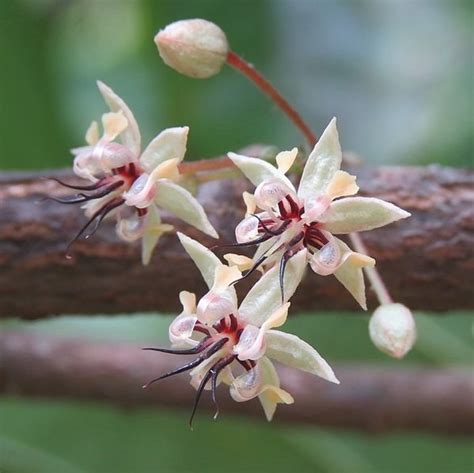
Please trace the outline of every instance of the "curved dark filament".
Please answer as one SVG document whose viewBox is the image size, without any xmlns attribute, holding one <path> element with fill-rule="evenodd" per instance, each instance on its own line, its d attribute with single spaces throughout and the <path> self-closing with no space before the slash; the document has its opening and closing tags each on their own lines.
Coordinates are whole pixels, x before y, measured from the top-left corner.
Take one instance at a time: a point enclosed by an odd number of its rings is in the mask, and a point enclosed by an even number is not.
<svg viewBox="0 0 474 473">
<path fill-rule="evenodd" d="M 221 371 L 227 366 L 234 361 L 236 357 L 235 355 L 231 355 L 226 358 L 220 360 L 209 370 L 212 374 L 211 381 L 211 391 L 212 399 L 216 409 L 214 416 L 214 420 L 217 419 L 220 412 L 219 405 L 217 401 L 217 383 L 218 377 Z"/>
<path fill-rule="evenodd" d="M 283 305 L 284 302 L 284 276 L 287 263 L 291 256 L 291 250 L 287 250 L 282 256 L 281 261 L 280 259 L 279 274 L 279 280 L 281 295 L 281 299 Z"/>
<path fill-rule="evenodd" d="M 172 349 L 158 348 L 150 347 L 142 348 L 142 350 L 147 351 L 155 351 L 163 353 L 173 354 L 180 355 L 187 355 L 200 353 L 206 349 L 210 345 L 209 337 L 207 337 L 194 347 L 187 349 L 180 349 L 182 350 Z"/>
<path fill-rule="evenodd" d="M 85 232 L 93 222 L 97 219 L 96 224 L 91 232 L 87 236 L 87 238 L 94 234 L 103 219 L 113 210 L 123 204 L 124 200 L 122 199 L 114 199 L 103 206 L 92 215 L 92 216 L 85 224 L 71 241 L 68 245 L 66 249 L 66 257 L 70 258 L 71 257 L 69 253 L 72 246 Z"/>
<path fill-rule="evenodd" d="M 275 231 L 276 230 L 271 230 L 258 215 L 254 214 L 251 214 L 251 216 L 255 217 L 259 222 L 262 227 L 267 234 L 270 234 L 274 236 L 281 234 L 281 232 L 279 232 L 280 228 L 279 228 Z"/>
<path fill-rule="evenodd" d="M 150 381 L 143 386 L 144 389 L 148 387 L 152 384 L 156 382 L 174 375 L 179 374 L 183 372 L 188 371 L 197 366 L 215 353 L 222 348 L 229 339 L 227 338 L 223 338 L 211 346 L 208 350 L 203 352 L 194 360 L 187 364 L 183 366 L 166 373 Z"/>
<path fill-rule="evenodd" d="M 91 231 L 85 235 L 85 239 L 87 239 L 94 235 L 98 229 L 100 225 L 106 216 L 116 208 L 120 206 L 124 203 L 124 199 L 115 199 L 105 206 L 105 209 L 103 206 L 103 211 L 98 215 L 96 219 L 93 227 Z"/>
<path fill-rule="evenodd" d="M 100 191 L 96 193 L 88 195 L 89 194 L 80 193 L 73 197 L 68 199 L 64 199 L 50 196 L 45 198 L 44 200 L 52 200 L 59 203 L 64 204 L 74 204 L 86 202 L 91 200 L 95 200 L 105 196 L 118 188 L 124 184 L 124 180 L 119 180 L 105 187 L 101 186 L 104 188 L 99 187 Z"/>
<path fill-rule="evenodd" d="M 272 235 L 264 234 L 264 235 L 251 241 L 242 243 L 227 244 L 221 245 L 216 245 L 210 249 L 223 248 L 230 248 L 247 247 L 254 246 L 264 242 L 268 240 L 274 236 Z"/>
<path fill-rule="evenodd" d="M 106 185 L 106 180 L 102 179 L 93 184 L 85 186 L 80 186 L 69 184 L 57 178 L 53 177 L 46 177 L 45 179 L 54 181 L 63 186 L 64 187 L 76 190 L 90 191 L 98 189 L 103 186 Z"/>
<path fill-rule="evenodd" d="M 298 243 L 304 238 L 304 232 L 301 233 L 294 237 L 288 244 L 288 249 L 284 252 L 280 261 L 279 272 L 279 280 L 281 295 L 282 305 L 285 299 L 284 294 L 284 278 L 286 266 L 289 260 L 293 255 L 293 247 Z"/>
<path fill-rule="evenodd" d="M 231 285 L 233 285 L 245 279 L 255 272 L 262 263 L 268 258 L 268 254 L 263 254 L 254 264 L 249 270 L 238 279 L 232 282 Z"/>
</svg>

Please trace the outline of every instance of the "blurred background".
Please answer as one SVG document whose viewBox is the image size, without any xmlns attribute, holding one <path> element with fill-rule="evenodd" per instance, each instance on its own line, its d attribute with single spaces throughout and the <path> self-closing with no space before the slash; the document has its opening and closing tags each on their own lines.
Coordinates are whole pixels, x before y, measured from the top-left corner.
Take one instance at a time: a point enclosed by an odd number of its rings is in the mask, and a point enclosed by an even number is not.
<svg viewBox="0 0 474 473">
<path fill-rule="evenodd" d="M 215 21 L 227 32 L 232 48 L 263 71 L 319 133 L 333 116 L 337 116 L 343 148 L 374 164 L 440 164 L 471 167 L 473 157 L 472 30 L 473 20 L 471 2 L 451 0 L 235 0 L 231 2 L 211 0 L 0 0 L 0 169 L 39 169 L 71 166 L 70 148 L 81 145 L 88 124 L 106 110 L 94 82 L 101 78 L 126 100 L 137 117 L 145 143 L 166 126 L 190 125 L 189 158 L 211 157 L 256 142 L 274 144 L 284 149 L 303 143 L 300 135 L 265 97 L 229 68 L 207 81 L 194 80 L 178 75 L 161 62 L 152 39 L 157 30 L 177 19 L 200 17 Z M 168 409 L 121 410 L 102 404 L 0 399 L 0 473 L 236 472 L 420 473 L 458 473 L 472 471 L 472 447 L 469 439 L 400 432 L 376 436 L 350 431 L 289 426 L 222 415 L 217 422 L 199 414 L 194 433 L 187 428 L 188 412 Z M 471 313 L 417 314 L 420 342 L 403 363 L 390 360 L 371 345 L 367 332 L 368 315 L 335 314 L 292 317 L 287 330 L 305 337 L 329 361 L 369 362 L 387 365 L 461 366 L 472 363 Z M 31 323 L 3 322 L 0 329 L 17 326 L 33 331 L 144 343 L 164 343 L 171 316 L 155 314 L 88 318 L 78 316 Z"/>
</svg>

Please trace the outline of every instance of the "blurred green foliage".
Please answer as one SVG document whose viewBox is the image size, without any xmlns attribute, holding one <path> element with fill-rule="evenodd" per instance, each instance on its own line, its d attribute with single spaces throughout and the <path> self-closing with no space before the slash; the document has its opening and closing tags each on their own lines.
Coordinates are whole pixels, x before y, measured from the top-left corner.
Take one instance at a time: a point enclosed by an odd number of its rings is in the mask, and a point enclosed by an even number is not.
<svg viewBox="0 0 474 473">
<path fill-rule="evenodd" d="M 161 62 L 152 39 L 157 30 L 176 19 L 202 17 L 217 22 L 227 33 L 233 48 L 266 74 L 319 132 L 334 114 L 338 117 L 344 147 L 371 162 L 472 165 L 473 137 L 472 104 L 472 4 L 466 1 L 420 0 L 241 0 L 230 2 L 211 0 L 0 0 L 0 170 L 63 167 L 71 165 L 70 148 L 82 144 L 85 128 L 106 109 L 93 82 L 99 78 L 113 87 L 129 104 L 139 121 L 145 143 L 163 127 L 190 124 L 189 159 L 217 155 L 258 141 L 288 148 L 303 140 L 276 108 L 244 79 L 227 67 L 216 77 L 203 81 L 182 77 Z M 188 431 L 185 412 L 147 409 L 129 411 L 91 404 L 5 399 L 0 401 L 0 473 L 140 473 L 249 472 L 408 473 L 462 473 L 473 470 L 469 440 L 400 433 L 383 436 L 369 436 L 353 432 L 280 426 L 222 416 L 216 423 L 200 415 L 195 433 Z M 293 317 L 285 328 L 313 343 L 328 360 L 382 363 L 389 368 L 402 362 L 387 359 L 368 342 L 366 315 L 314 315 Z M 472 364 L 472 314 L 454 314 L 442 317 L 418 313 L 419 342 L 403 363 L 439 366 Z M 136 316 L 59 319 L 28 324 L 4 323 L 0 329 L 12 327 L 105 339 L 166 343 L 167 316 Z"/>
</svg>

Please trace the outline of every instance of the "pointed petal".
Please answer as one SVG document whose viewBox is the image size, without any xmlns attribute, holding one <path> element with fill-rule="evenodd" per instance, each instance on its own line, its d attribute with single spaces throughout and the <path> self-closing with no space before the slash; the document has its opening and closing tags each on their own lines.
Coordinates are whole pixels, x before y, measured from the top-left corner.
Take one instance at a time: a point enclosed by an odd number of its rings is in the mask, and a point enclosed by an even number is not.
<svg viewBox="0 0 474 473">
<path fill-rule="evenodd" d="M 334 273 L 335 276 L 352 295 L 364 310 L 367 310 L 365 290 L 365 283 L 362 268 L 366 266 L 370 267 L 375 265 L 375 260 L 365 255 L 351 251 L 349 247 L 345 243 L 338 239 L 336 239 L 343 253 L 345 254 L 343 263 Z"/>
<path fill-rule="evenodd" d="M 161 219 L 157 208 L 152 204 L 148 209 L 145 224 L 145 229 L 142 241 L 142 261 L 143 265 L 147 265 L 150 261 L 153 251 L 157 244 L 161 236 L 165 233 L 172 231 L 174 227 L 171 225 L 165 224 L 161 224 Z"/>
<path fill-rule="evenodd" d="M 105 101 L 109 106 L 112 112 L 122 111 L 128 123 L 128 127 L 121 135 L 122 142 L 132 151 L 135 156 L 138 156 L 140 152 L 140 143 L 141 139 L 138 125 L 133 114 L 127 105 L 112 89 L 102 82 L 98 80 L 97 85 Z"/>
<path fill-rule="evenodd" d="M 250 290 L 240 306 L 239 313 L 247 322 L 260 327 L 273 314 L 281 307 L 281 294 L 278 265 L 276 265 L 261 277 L 259 280 Z M 305 248 L 289 259 L 286 268 L 284 279 L 285 294 L 284 297 L 285 302 L 289 300 L 295 291 L 303 277 L 307 262 L 307 252 Z"/>
<path fill-rule="evenodd" d="M 179 232 L 177 234 L 184 248 L 190 257 L 191 257 L 201 273 L 210 290 L 214 287 L 216 270 L 223 265 L 216 255 L 203 245 L 198 242 Z M 219 296 L 231 302 L 233 308 L 237 307 L 237 297 L 236 292 L 233 286 L 230 286 L 223 292 Z"/>
<path fill-rule="evenodd" d="M 156 189 L 155 202 L 158 206 L 168 210 L 182 220 L 214 238 L 218 238 L 218 234 L 209 221 L 200 203 L 193 197 L 189 191 L 174 183 L 167 181 L 161 181 Z"/>
<path fill-rule="evenodd" d="M 166 129 L 157 135 L 149 144 L 143 152 L 140 158 L 140 163 L 146 172 L 151 172 L 160 164 L 170 159 L 178 159 L 178 164 L 183 160 L 186 150 L 187 140 L 189 129 L 188 127 L 175 127 Z"/>
<path fill-rule="evenodd" d="M 333 202 L 326 213 L 320 218 L 324 223 L 324 229 L 335 234 L 346 234 L 352 232 L 356 232 L 369 230 L 381 227 L 401 219 L 409 217 L 410 213 L 388 202 L 376 198 L 354 197 L 347 197 Z"/>
<path fill-rule="evenodd" d="M 216 268 L 222 265 L 222 263 L 216 255 L 206 247 L 200 243 L 182 233 L 178 232 L 177 234 L 180 241 L 187 253 L 192 259 L 201 273 L 209 289 L 213 288 Z"/>
<path fill-rule="evenodd" d="M 104 131 L 104 136 L 107 141 L 113 141 L 118 136 L 127 128 L 128 124 L 127 120 L 123 114 L 123 111 L 113 112 L 106 113 L 102 115 L 102 123 Z"/>
<path fill-rule="evenodd" d="M 275 330 L 269 330 L 265 336 L 267 345 L 266 356 L 294 368 L 314 374 L 334 383 L 339 384 L 339 382 L 335 376 L 333 371 L 329 365 L 319 354 L 315 349 L 295 335 Z"/>
<path fill-rule="evenodd" d="M 290 151 L 284 151 L 279 153 L 276 157 L 276 161 L 278 169 L 281 173 L 286 174 L 293 164 L 296 158 L 299 150 L 295 147 Z"/>
<path fill-rule="evenodd" d="M 264 181 L 272 179 L 276 179 L 280 181 L 295 192 L 294 186 L 287 177 L 271 164 L 261 159 L 248 157 L 232 153 L 228 153 L 228 156 L 234 163 L 255 186 L 257 186 Z"/>
<path fill-rule="evenodd" d="M 86 132 L 85 139 L 88 144 L 89 145 L 93 146 L 94 145 L 98 142 L 100 137 L 98 123 L 94 120 L 90 125 Z"/>
<path fill-rule="evenodd" d="M 298 196 L 308 202 L 320 195 L 326 194 L 327 188 L 336 173 L 340 168 L 342 160 L 342 153 L 339 141 L 335 118 L 333 118 L 323 133 L 307 160 L 301 179 L 298 192 Z"/>
</svg>

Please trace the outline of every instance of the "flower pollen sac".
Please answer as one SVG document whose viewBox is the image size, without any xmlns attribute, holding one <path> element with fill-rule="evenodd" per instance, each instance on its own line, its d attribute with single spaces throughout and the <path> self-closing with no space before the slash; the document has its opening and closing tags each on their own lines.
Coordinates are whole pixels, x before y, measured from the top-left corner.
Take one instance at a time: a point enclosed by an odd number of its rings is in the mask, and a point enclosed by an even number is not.
<svg viewBox="0 0 474 473">
<path fill-rule="evenodd" d="M 375 260 L 365 255 L 352 251 L 337 235 L 374 229 L 407 217 L 409 213 L 392 204 L 376 198 L 353 197 L 358 191 L 355 177 L 341 170 L 342 154 L 335 119 L 333 119 L 308 157 L 298 188 L 285 176 L 297 155 L 297 149 L 280 153 L 276 156 L 277 167 L 261 159 L 229 153 L 229 157 L 256 187 L 254 194 L 245 193 L 244 200 L 247 206 L 247 217 L 238 224 L 235 232 L 237 243 L 234 247 L 257 245 L 250 272 L 262 265 L 269 268 L 277 264 L 280 269 L 281 286 L 283 291 L 283 277 L 288 261 L 302 250 L 306 251 L 308 264 L 315 273 L 324 276 L 334 274 L 358 302 L 362 308 L 366 309 L 365 287 L 362 268 L 374 266 Z"/>
<path fill-rule="evenodd" d="M 180 176 L 178 166 L 184 157 L 189 129 L 185 127 L 168 128 L 159 133 L 142 152 L 140 132 L 133 114 L 124 101 L 102 82 L 98 82 L 99 90 L 112 111 L 102 115 L 102 124 L 103 132 L 101 137 L 97 122 L 92 122 L 86 133 L 87 145 L 72 150 L 74 157 L 73 172 L 81 178 L 90 182 L 86 185 L 73 185 L 58 181 L 61 185 L 79 192 L 71 198 L 51 198 L 55 201 L 66 204 L 82 203 L 88 220 L 71 243 L 84 235 L 88 239 L 97 229 L 105 217 L 114 216 L 117 221 L 116 230 L 119 237 L 126 241 L 142 240 L 142 260 L 145 265 L 149 262 L 154 248 L 162 234 L 173 229 L 172 225 L 162 224 L 158 209 L 163 208 L 212 237 L 217 239 L 218 235 L 208 220 L 203 208 L 189 192 L 178 184 Z"/>
<path fill-rule="evenodd" d="M 226 60 L 229 49 L 228 41 L 224 32 L 214 23 L 201 19 L 191 19 L 187 20 L 181 20 L 168 25 L 165 29 L 158 32 L 154 39 L 161 57 L 166 64 L 180 73 L 194 78 L 205 79 L 219 73 Z"/>
<path fill-rule="evenodd" d="M 195 295 L 184 291 L 179 295 L 184 311 L 170 324 L 169 333 L 172 349 L 145 348 L 149 350 L 180 355 L 197 355 L 194 360 L 150 381 L 144 387 L 175 374 L 190 372 L 191 384 L 197 391 L 196 397 L 191 416 L 192 421 L 200 399 L 204 390 L 210 390 L 218 415 L 217 388 L 222 382 L 229 386 L 231 397 L 239 403 L 258 397 L 268 420 L 272 420 L 277 404 L 293 404 L 292 396 L 280 387 L 280 380 L 271 359 L 319 376 L 331 382 L 339 383 L 330 367 L 314 348 L 295 336 L 275 329 L 285 324 L 290 304 L 288 300 L 294 292 L 306 265 L 304 253 L 290 260 L 286 276 L 286 289 L 284 302 L 280 303 L 277 267 L 263 275 L 239 305 L 236 293 L 232 283 L 240 274 L 237 268 L 224 265 L 215 255 L 201 244 L 182 234 L 178 234 L 182 244 L 201 272 L 209 288 L 209 292 L 196 304 Z M 209 300 L 217 304 L 219 310 L 209 304 Z"/>
</svg>

